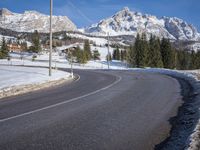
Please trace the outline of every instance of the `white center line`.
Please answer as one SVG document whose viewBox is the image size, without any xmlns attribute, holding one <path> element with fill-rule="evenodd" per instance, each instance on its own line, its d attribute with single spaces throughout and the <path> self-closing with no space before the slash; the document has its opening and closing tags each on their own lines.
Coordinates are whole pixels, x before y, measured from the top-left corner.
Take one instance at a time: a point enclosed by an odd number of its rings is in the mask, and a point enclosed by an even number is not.
<svg viewBox="0 0 200 150">
<path fill-rule="evenodd" d="M 76 101 L 81 99 L 95 94 L 105 90 L 112 87 L 113 86 L 120 82 L 122 78 L 121 76 L 116 76 L 118 79 L 113 83 L 105 87 L 90 93 L 86 94 L 82 96 L 78 97 L 68 100 L 55 104 L 48 106 L 38 109 L 31 111 L 18 115 L 3 119 L 0 120 L 0 123 L 4 123 L 3 122 L 18 118 L 32 114 L 45 110 L 49 109 L 65 104 Z M 79 78 L 78 81 L 80 78 L 79 76 Z"/>
</svg>

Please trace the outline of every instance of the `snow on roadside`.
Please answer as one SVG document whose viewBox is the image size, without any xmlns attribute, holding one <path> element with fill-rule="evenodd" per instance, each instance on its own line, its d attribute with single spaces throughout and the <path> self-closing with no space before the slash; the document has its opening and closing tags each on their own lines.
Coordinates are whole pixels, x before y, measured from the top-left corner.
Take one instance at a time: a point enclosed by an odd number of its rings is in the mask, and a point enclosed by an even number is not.
<svg viewBox="0 0 200 150">
<path fill-rule="evenodd" d="M 70 75 L 69 73 L 63 71 L 53 70 L 53 73 L 51 77 L 48 76 L 48 69 L 44 68 L 34 68 L 28 67 L 10 66 L 0 66 L 0 75 L 1 73 L 0 80 L 0 97 L 4 97 L 5 93 L 8 93 L 9 91 L 13 91 L 13 89 L 17 89 L 16 91 L 17 93 L 19 89 L 20 91 L 19 87 L 26 87 L 30 85 L 41 85 L 50 82 L 56 81 L 69 79 Z"/>
<path fill-rule="evenodd" d="M 191 135 L 190 139 L 189 143 L 190 141 L 189 148 L 188 146 L 187 150 L 199 150 L 200 148 L 200 119 L 199 122 L 195 129 L 193 134 Z"/>
<path fill-rule="evenodd" d="M 197 103 L 196 107 L 199 107 L 199 114 L 200 112 L 200 70 L 188 70 L 184 71 L 178 71 L 184 74 L 189 77 L 192 84 L 194 88 L 194 90 L 197 95 L 195 98 L 197 100 L 198 104 Z M 200 118 L 199 121 L 191 136 L 190 136 L 188 140 L 189 146 L 185 149 L 190 150 L 200 150 Z M 194 80 L 190 79 L 193 78 Z"/>
<path fill-rule="evenodd" d="M 200 148 L 200 118 L 199 121 L 192 135 L 190 136 L 189 141 L 189 147 L 188 145 L 187 150 L 199 150 Z M 199 100 L 197 101 L 200 101 L 200 94 L 199 96 L 200 92 L 200 70 L 195 70 L 193 71 L 186 71 L 186 73 L 192 74 L 197 81 L 198 82 L 195 87 L 196 87 L 196 91 L 198 94 L 199 95 L 195 98 Z M 200 106 L 199 108 L 199 113 L 200 111 Z"/>
</svg>

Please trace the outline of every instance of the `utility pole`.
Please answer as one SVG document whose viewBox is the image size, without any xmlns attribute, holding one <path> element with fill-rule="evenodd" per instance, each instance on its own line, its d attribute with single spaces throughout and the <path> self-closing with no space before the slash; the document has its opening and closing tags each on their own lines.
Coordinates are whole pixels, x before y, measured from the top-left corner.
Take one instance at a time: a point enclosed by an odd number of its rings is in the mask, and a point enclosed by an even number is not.
<svg viewBox="0 0 200 150">
<path fill-rule="evenodd" d="M 72 53 L 73 49 L 69 49 L 69 53 L 71 64 L 71 77 L 73 78 L 74 77 L 73 72 L 73 57 Z"/>
<path fill-rule="evenodd" d="M 52 76 L 52 20 L 53 6 L 53 0 L 50 0 L 50 45 L 49 60 L 49 76 Z"/>
<path fill-rule="evenodd" d="M 110 69 L 110 49 L 109 44 L 110 46 L 109 42 L 110 44 L 109 39 L 109 32 L 108 34 L 108 38 L 107 36 L 108 44 L 107 42 L 108 46 L 108 51 L 107 58 L 108 56 L 107 60 L 108 70 Z"/>
</svg>

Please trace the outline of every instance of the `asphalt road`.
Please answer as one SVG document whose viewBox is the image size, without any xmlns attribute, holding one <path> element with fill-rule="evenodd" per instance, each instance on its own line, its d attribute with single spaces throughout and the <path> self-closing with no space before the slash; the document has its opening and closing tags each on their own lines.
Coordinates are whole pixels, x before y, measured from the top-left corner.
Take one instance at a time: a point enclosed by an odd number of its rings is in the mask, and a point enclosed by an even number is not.
<svg viewBox="0 0 200 150">
<path fill-rule="evenodd" d="M 0 150 L 149 150 L 154 148 L 154 146 L 164 140 L 169 134 L 170 129 L 169 118 L 176 115 L 177 109 L 181 104 L 180 90 L 180 86 L 177 80 L 167 76 L 158 74 L 121 71 L 111 71 L 107 72 L 99 71 L 83 71 L 77 70 L 76 72 L 81 78 L 77 81 L 69 84 L 65 84 L 55 87 L 14 97 L 7 98 L 0 100 Z"/>
</svg>

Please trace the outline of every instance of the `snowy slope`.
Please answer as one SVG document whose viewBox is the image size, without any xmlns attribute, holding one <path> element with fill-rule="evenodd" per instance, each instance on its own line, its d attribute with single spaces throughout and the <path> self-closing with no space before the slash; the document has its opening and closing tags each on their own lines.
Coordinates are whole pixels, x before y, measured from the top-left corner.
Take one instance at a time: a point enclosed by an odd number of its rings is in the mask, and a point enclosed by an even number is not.
<svg viewBox="0 0 200 150">
<path fill-rule="evenodd" d="M 37 31 L 42 32 L 46 33 L 49 32 L 49 16 L 47 15 L 42 14 L 36 11 L 25 11 L 23 14 L 15 13 L 12 12 L 7 9 L 3 8 L 4 9 L 0 9 L 0 27 L 11 30 L 21 32 L 32 32 L 35 30 L 39 30 Z M 74 24 L 68 17 L 64 16 L 53 16 L 53 30 L 54 32 L 63 31 L 72 31 L 76 30 L 76 26 Z"/>
<path fill-rule="evenodd" d="M 89 36 L 76 33 L 67 33 L 66 35 L 70 37 L 78 38 L 87 40 L 92 41 L 96 44 L 99 45 L 103 45 L 107 44 L 107 39 L 106 38 L 94 37 L 89 37 Z"/>
<path fill-rule="evenodd" d="M 124 9 L 116 13 L 116 14 L 109 18 L 100 21 L 99 23 L 92 25 L 84 30 L 85 33 L 89 33 L 95 35 L 100 35 L 104 36 L 109 32 L 110 36 L 127 35 L 132 35 L 136 36 L 137 32 L 138 33 L 146 32 L 149 37 L 151 33 L 159 37 L 163 37 L 168 38 L 174 40 L 192 40 L 196 41 L 200 39 L 200 34 L 195 27 L 187 23 L 182 20 L 175 17 L 173 18 L 166 17 L 158 18 L 155 16 L 144 14 L 137 12 L 133 12 L 128 9 L 130 8 L 125 7 Z"/>
</svg>

